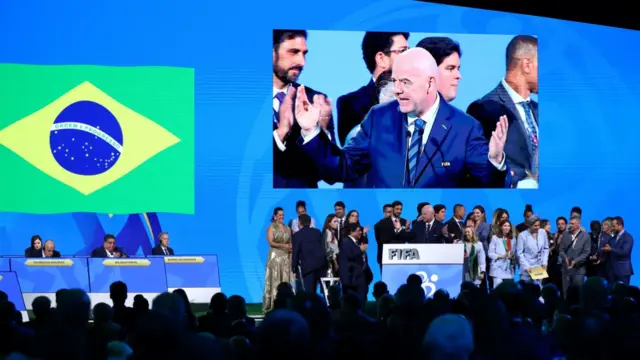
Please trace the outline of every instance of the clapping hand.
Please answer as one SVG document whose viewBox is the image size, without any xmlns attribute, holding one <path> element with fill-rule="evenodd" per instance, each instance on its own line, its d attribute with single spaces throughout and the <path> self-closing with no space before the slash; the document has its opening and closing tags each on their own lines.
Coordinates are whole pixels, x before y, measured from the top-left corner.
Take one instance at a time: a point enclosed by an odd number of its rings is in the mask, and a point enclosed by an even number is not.
<svg viewBox="0 0 640 360">
<path fill-rule="evenodd" d="M 297 97 L 295 103 L 295 116 L 298 123 L 302 130 L 306 132 L 311 132 L 315 130 L 319 124 L 325 129 L 331 117 L 331 101 L 323 95 L 314 95 L 312 103 L 307 97 L 305 87 L 302 85 L 297 88 Z"/>
<path fill-rule="evenodd" d="M 611 248 L 609 244 L 606 244 L 601 250 L 605 252 L 610 252 L 611 250 Z"/>
<path fill-rule="evenodd" d="M 489 158 L 494 162 L 498 164 L 502 163 L 504 159 L 504 147 L 506 142 L 508 129 L 508 124 L 507 115 L 502 115 L 496 125 L 496 130 L 492 132 L 491 138 L 489 142 Z"/>
</svg>

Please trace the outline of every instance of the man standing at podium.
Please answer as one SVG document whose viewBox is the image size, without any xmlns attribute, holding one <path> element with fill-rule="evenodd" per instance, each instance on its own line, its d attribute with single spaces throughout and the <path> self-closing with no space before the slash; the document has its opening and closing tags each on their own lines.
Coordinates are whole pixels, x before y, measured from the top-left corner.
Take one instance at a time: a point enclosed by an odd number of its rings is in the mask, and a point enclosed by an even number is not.
<svg viewBox="0 0 640 360">
<path fill-rule="evenodd" d="M 173 249 L 169 247 L 169 236 L 167 232 L 163 232 L 159 234 L 158 239 L 159 243 L 152 249 L 152 255 L 157 255 L 172 256 L 174 255 L 174 251 Z"/>
<path fill-rule="evenodd" d="M 301 214 L 298 218 L 298 222 L 299 230 L 293 234 L 292 241 L 292 272 L 302 284 L 304 291 L 316 293 L 317 286 L 323 276 L 326 276 L 328 269 L 328 261 L 321 230 L 311 227 L 311 217 L 307 214 Z"/>
</svg>

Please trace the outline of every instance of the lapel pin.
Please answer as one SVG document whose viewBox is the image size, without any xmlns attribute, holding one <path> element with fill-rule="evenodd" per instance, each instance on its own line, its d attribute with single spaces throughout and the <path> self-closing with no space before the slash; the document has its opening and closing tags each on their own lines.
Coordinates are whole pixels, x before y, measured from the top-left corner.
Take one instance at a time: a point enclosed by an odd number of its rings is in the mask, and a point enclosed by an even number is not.
<svg viewBox="0 0 640 360">
<path fill-rule="evenodd" d="M 442 124 L 442 126 L 446 131 L 447 129 L 446 125 Z"/>
</svg>

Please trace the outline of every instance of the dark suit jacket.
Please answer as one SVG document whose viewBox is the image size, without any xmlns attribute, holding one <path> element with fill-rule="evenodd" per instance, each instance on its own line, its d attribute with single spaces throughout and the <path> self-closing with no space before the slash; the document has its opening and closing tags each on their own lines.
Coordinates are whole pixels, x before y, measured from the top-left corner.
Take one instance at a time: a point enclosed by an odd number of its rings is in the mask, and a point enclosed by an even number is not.
<svg viewBox="0 0 640 360">
<path fill-rule="evenodd" d="M 348 237 L 345 237 L 340 240 L 339 247 L 340 252 L 338 256 L 339 264 L 339 274 L 340 280 L 343 286 L 348 286 L 353 287 L 362 285 L 366 285 L 366 281 L 364 272 L 365 270 L 365 262 L 362 251 L 352 238 Z"/>
<path fill-rule="evenodd" d="M 152 248 L 152 255 L 165 255 L 163 250 L 160 244 L 159 244 Z M 171 247 L 167 247 L 167 250 L 170 256 L 176 255 L 174 253 L 174 251 Z"/>
<path fill-rule="evenodd" d="M 286 144 L 286 148 L 284 152 L 279 149 L 272 134 L 273 152 L 273 188 L 317 188 L 319 180 L 322 180 L 315 166 L 305 158 L 304 153 L 296 146 L 295 142 L 300 136 L 301 129 L 295 120 L 291 130 L 282 143 Z M 330 119 L 327 129 L 331 135 L 331 143 L 335 143 L 335 139 L 333 119 Z M 314 95 L 323 94 L 305 86 L 307 96 L 311 102 Z M 278 129 L 276 123 L 272 121 L 274 130 Z M 278 114 L 274 112 L 273 116 L 277 118 Z M 296 89 L 299 84 L 292 84 Z"/>
<path fill-rule="evenodd" d="M 531 170 L 532 157 L 528 135 L 526 129 L 514 103 L 501 82 L 497 87 L 482 98 L 469 105 L 467 113 L 480 122 L 485 136 L 488 140 L 495 129 L 501 115 L 506 115 L 508 118 L 509 128 L 504 151 L 506 155 L 508 168 L 516 173 L 510 181 L 515 184 L 527 176 L 525 170 Z M 538 124 L 538 103 L 531 101 L 531 107 L 534 119 Z"/>
<path fill-rule="evenodd" d="M 563 235 L 563 237 L 560 243 L 560 255 L 563 260 L 562 267 L 562 271 L 577 274 L 586 274 L 586 266 L 588 262 L 588 259 L 591 248 L 591 239 L 588 233 L 584 231 L 580 231 L 577 236 L 574 245 L 572 241 L 572 235 L 570 231 L 566 231 Z M 564 260 L 566 256 L 569 262 L 569 263 L 574 262 L 574 266 L 572 269 L 568 269 L 567 264 Z"/>
<path fill-rule="evenodd" d="M 60 258 L 61 256 L 60 252 L 56 250 L 54 250 L 52 256 L 50 257 L 55 258 Z M 43 251 L 41 248 L 34 257 L 37 257 L 42 258 L 43 256 Z"/>
<path fill-rule="evenodd" d="M 100 246 L 92 251 L 90 255 L 90 257 L 95 258 L 108 258 L 107 253 L 103 246 Z M 115 246 L 114 251 L 115 252 L 120 252 L 122 255 L 122 257 L 127 257 L 127 255 L 120 248 L 116 247 Z"/>
<path fill-rule="evenodd" d="M 625 230 L 617 239 L 613 237 L 608 241 L 611 248 L 610 255 L 610 268 L 613 275 L 620 276 L 629 276 L 634 275 L 633 267 L 631 261 L 631 255 L 634 243 L 633 237 Z"/>
<path fill-rule="evenodd" d="M 440 97 L 439 109 L 424 150 L 418 160 L 416 181 L 413 185 L 408 181 L 406 152 L 407 144 L 407 115 L 400 112 L 397 100 L 374 106 L 365 118 L 357 135 L 342 149 L 331 143 L 323 131 L 305 144 L 301 136 L 298 140 L 299 147 L 305 153 L 317 169 L 322 179 L 329 183 L 353 181 L 367 174 L 366 188 L 454 188 L 465 187 L 469 177 L 480 187 L 505 187 L 505 183 L 507 171 L 500 171 L 488 160 L 488 142 L 484 137 L 479 123 L 469 116 L 450 105 Z"/>
<path fill-rule="evenodd" d="M 415 237 L 412 241 L 412 243 L 428 243 L 426 244 L 450 243 L 449 239 L 442 232 L 444 225 L 443 223 L 439 221 L 434 219 L 431 227 L 428 234 L 426 232 L 427 223 L 423 221 L 416 221 L 412 229 L 415 234 Z"/>
<path fill-rule="evenodd" d="M 384 244 L 393 244 L 411 242 L 416 234 L 410 231 L 402 230 L 396 234 L 394 225 L 391 217 L 388 218 L 384 218 L 374 225 L 374 233 L 378 247 L 377 248 L 377 260 L 378 264 L 381 264 L 383 247 Z M 407 219 L 399 218 L 399 221 L 404 225 Z"/>
<path fill-rule="evenodd" d="M 448 221 L 444 222 L 447 227 L 448 232 L 449 236 L 449 243 L 452 243 L 454 239 L 457 240 L 463 240 L 463 238 L 464 220 L 461 221 L 462 225 L 461 227 L 458 223 L 456 219 L 452 217 Z"/>
<path fill-rule="evenodd" d="M 376 86 L 372 79 L 367 85 L 363 86 L 357 90 L 341 96 L 337 100 L 337 110 L 338 136 L 341 144 L 344 146 L 348 134 L 354 127 L 361 123 L 371 108 L 378 103 L 378 99 L 376 95 Z"/>
<path fill-rule="evenodd" d="M 298 265 L 301 267 L 302 275 L 303 276 L 316 271 L 328 269 L 328 260 L 326 254 L 326 247 L 324 243 L 322 233 L 319 229 L 308 227 L 304 227 L 292 235 L 292 269 L 294 273 L 299 274 Z"/>
</svg>

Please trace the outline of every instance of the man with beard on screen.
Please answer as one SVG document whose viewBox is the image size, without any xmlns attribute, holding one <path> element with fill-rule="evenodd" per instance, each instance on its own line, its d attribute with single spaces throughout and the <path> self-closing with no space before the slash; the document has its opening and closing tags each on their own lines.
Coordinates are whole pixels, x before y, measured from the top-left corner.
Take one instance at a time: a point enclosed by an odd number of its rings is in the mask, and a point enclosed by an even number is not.
<svg viewBox="0 0 640 360">
<path fill-rule="evenodd" d="M 273 188 L 317 188 L 321 179 L 315 165 L 307 160 L 295 142 L 300 136 L 300 127 L 296 120 L 280 118 L 280 107 L 284 105 L 291 108 L 295 102 L 296 90 L 302 86 L 308 99 L 320 109 L 320 117 L 324 119 L 326 124 L 323 129 L 331 141 L 335 144 L 334 127 L 330 102 L 325 95 L 310 88 L 296 83 L 305 65 L 305 58 L 308 51 L 307 44 L 307 32 L 303 30 L 273 30 L 273 161 L 274 167 Z"/>
</svg>

